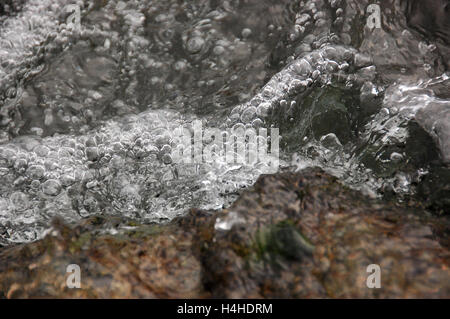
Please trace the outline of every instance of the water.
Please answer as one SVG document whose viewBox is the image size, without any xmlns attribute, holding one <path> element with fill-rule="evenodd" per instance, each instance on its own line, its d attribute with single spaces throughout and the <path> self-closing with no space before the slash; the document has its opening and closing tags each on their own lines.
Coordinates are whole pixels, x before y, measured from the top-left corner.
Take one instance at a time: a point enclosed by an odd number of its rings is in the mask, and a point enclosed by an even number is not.
<svg viewBox="0 0 450 319">
<path fill-rule="evenodd" d="M 230 165 L 219 162 L 180 165 L 172 162 L 169 153 L 181 143 L 172 133 L 182 125 L 190 129 L 197 119 L 205 126 L 230 132 L 239 125 L 249 128 L 280 128 L 281 169 L 295 171 L 307 166 L 319 166 L 339 177 L 343 182 L 372 196 L 395 196 L 399 201 L 423 192 L 428 197 L 423 181 L 435 176 L 444 176 L 434 186 L 441 197 L 447 195 L 449 154 L 448 137 L 450 124 L 446 43 L 439 37 L 427 38 L 410 27 L 411 20 L 404 16 L 404 1 L 382 1 L 382 29 L 369 30 L 366 25 L 368 1 L 260 1 L 68 1 L 28 1 L 0 18 L 0 127 L 0 244 L 34 241 L 47 233 L 52 217 L 61 216 L 69 223 L 94 214 L 116 215 L 144 222 L 166 222 L 194 207 L 218 209 L 231 204 L 243 189 L 252 185 L 260 174 L 274 172 L 266 165 Z M 69 4 L 78 4 L 81 14 L 81 29 L 65 23 L 70 13 L 64 9 Z M 436 207 L 441 210 L 448 206 L 439 202 Z"/>
</svg>

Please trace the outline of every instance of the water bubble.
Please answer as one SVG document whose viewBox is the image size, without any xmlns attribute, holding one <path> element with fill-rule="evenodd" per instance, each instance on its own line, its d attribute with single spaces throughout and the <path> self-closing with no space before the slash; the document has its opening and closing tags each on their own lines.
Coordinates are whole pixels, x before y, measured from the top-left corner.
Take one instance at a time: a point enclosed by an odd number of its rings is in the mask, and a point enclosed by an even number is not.
<svg viewBox="0 0 450 319">
<path fill-rule="evenodd" d="M 27 165 L 27 160 L 23 159 L 17 159 L 14 163 L 14 168 L 18 173 L 22 173 L 25 169 Z"/>
<path fill-rule="evenodd" d="M 298 15 L 295 21 L 296 24 L 300 25 L 304 25 L 307 21 L 311 19 L 311 16 L 308 14 L 303 14 L 299 16 Z"/>
<path fill-rule="evenodd" d="M 46 157 L 50 150 L 47 146 L 43 145 L 39 145 L 35 147 L 33 151 L 39 156 L 42 157 Z"/>
<path fill-rule="evenodd" d="M 262 127 L 263 123 L 264 122 L 260 119 L 258 118 L 254 120 L 253 120 L 252 125 L 255 129 L 256 128 Z"/>
<path fill-rule="evenodd" d="M 340 142 L 338 138 L 334 133 L 331 133 L 321 137 L 320 141 L 322 145 L 328 149 L 333 150 L 337 150 L 342 148 L 342 144 Z"/>
<path fill-rule="evenodd" d="M 243 123 L 247 123 L 251 122 L 252 119 L 256 116 L 257 110 L 255 107 L 251 106 L 244 110 L 244 111 L 241 116 L 241 119 Z"/>
<path fill-rule="evenodd" d="M 9 169 L 3 167 L 1 168 L 0 169 L 0 176 L 4 176 L 8 174 L 9 173 Z"/>
<path fill-rule="evenodd" d="M 232 131 L 233 133 L 244 132 L 245 128 L 244 124 L 240 123 L 235 124 L 232 128 Z"/>
<path fill-rule="evenodd" d="M 41 182 L 40 184 L 39 180 L 33 180 L 30 185 L 31 185 L 32 188 L 36 190 L 39 189 Z"/>
<path fill-rule="evenodd" d="M 326 70 L 331 73 L 337 71 L 339 68 L 339 64 L 337 62 L 333 61 L 327 61 L 326 66 Z"/>
<path fill-rule="evenodd" d="M 161 153 L 163 154 L 167 154 L 172 152 L 172 150 L 171 146 L 166 144 L 167 145 L 163 145 L 161 149 Z"/>
<path fill-rule="evenodd" d="M 14 179 L 13 185 L 15 186 L 19 186 L 24 183 L 26 179 L 22 176 L 18 177 L 15 181 Z"/>
<path fill-rule="evenodd" d="M 194 36 L 187 41 L 186 46 L 187 51 L 192 54 L 199 53 L 202 49 L 205 44 L 205 40 L 202 37 L 198 36 Z"/>
<path fill-rule="evenodd" d="M 241 34 L 243 38 L 247 38 L 251 36 L 250 35 L 252 34 L 252 31 L 248 28 L 244 28 L 241 33 Z"/>
<path fill-rule="evenodd" d="M 172 158 L 170 154 L 164 154 L 162 157 L 162 162 L 167 165 L 171 164 L 173 162 Z"/>
<path fill-rule="evenodd" d="M 213 53 L 216 55 L 221 55 L 225 52 L 225 48 L 223 46 L 217 45 L 219 46 L 215 46 L 213 50 Z"/>
<path fill-rule="evenodd" d="M 270 103 L 263 103 L 258 106 L 257 111 L 258 116 L 265 117 L 267 116 L 270 109 Z"/>
<path fill-rule="evenodd" d="M 18 192 L 14 192 L 10 197 L 11 204 L 12 204 L 14 209 L 19 212 L 20 212 L 24 211 L 30 207 L 31 203 L 29 200 L 28 195 L 25 194 L 19 191 Z"/>
<path fill-rule="evenodd" d="M 303 59 L 296 63 L 294 65 L 294 71 L 298 74 L 302 76 L 307 76 L 312 72 L 312 68 L 309 62 L 304 59 Z"/>
<path fill-rule="evenodd" d="M 9 205 L 9 200 L 4 198 L 0 198 L 0 217 L 8 217 Z"/>
<path fill-rule="evenodd" d="M 396 162 L 401 162 L 403 159 L 403 155 L 395 152 L 393 152 L 390 157 L 391 161 Z"/>
<path fill-rule="evenodd" d="M 96 147 L 87 147 L 86 150 L 86 156 L 89 161 L 94 161 L 98 160 L 99 156 L 98 148 Z"/>
<path fill-rule="evenodd" d="M 39 179 L 43 177 L 45 173 L 45 169 L 43 166 L 39 165 L 32 165 L 27 169 L 26 174 L 29 177 L 33 179 Z"/>
<path fill-rule="evenodd" d="M 98 201 L 92 196 L 87 196 L 83 202 L 83 205 L 85 209 L 89 212 L 93 212 L 97 209 L 98 205 Z"/>
<path fill-rule="evenodd" d="M 49 180 L 48 180 L 42 184 L 42 191 L 47 195 L 54 196 L 58 195 L 61 190 L 61 186 L 59 182 L 57 180 L 51 179 Z"/>
<path fill-rule="evenodd" d="M 355 66 L 359 67 L 360 68 L 370 66 L 372 63 L 372 58 L 369 56 L 364 54 L 358 53 L 356 55 L 355 53 L 354 60 Z"/>
<path fill-rule="evenodd" d="M 174 65 L 174 70 L 181 72 L 185 70 L 186 70 L 187 66 L 187 63 L 183 60 L 179 60 L 181 61 L 177 61 Z"/>
</svg>

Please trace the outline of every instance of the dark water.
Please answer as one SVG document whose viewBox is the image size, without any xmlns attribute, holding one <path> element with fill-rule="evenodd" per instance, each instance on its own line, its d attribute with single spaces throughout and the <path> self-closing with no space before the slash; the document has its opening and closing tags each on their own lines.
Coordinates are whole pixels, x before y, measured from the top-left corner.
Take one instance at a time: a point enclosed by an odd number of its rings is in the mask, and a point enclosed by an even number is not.
<svg viewBox="0 0 450 319">
<path fill-rule="evenodd" d="M 394 197 L 401 201 L 413 196 L 427 202 L 434 212 L 444 212 L 448 207 L 450 148 L 450 103 L 448 67 L 448 1 L 434 1 L 424 8 L 420 1 L 380 1 L 381 28 L 367 28 L 369 1 L 206 0 L 186 1 L 29 1 L 8 1 L 0 7 L 0 140 L 0 243 L 34 241 L 45 234 L 53 217 L 60 216 L 70 222 L 94 214 L 116 215 L 148 222 L 169 220 L 192 207 L 219 208 L 234 201 L 242 188 L 251 186 L 260 174 L 272 172 L 267 165 L 229 165 L 219 162 L 197 165 L 178 165 L 168 160 L 169 153 L 180 144 L 171 133 L 180 126 L 191 127 L 196 119 L 205 126 L 230 132 L 239 127 L 281 129 L 281 170 L 296 170 L 309 166 L 319 166 L 338 176 L 343 182 L 372 196 Z M 71 13 L 64 10 L 68 4 L 78 4 L 81 15 L 81 28 L 66 24 Z"/>
</svg>

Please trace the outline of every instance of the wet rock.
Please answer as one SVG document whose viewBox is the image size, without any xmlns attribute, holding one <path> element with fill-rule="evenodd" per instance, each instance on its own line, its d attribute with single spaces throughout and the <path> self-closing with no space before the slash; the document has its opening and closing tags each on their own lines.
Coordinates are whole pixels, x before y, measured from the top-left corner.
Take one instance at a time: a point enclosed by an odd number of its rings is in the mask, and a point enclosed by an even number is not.
<svg viewBox="0 0 450 319">
<path fill-rule="evenodd" d="M 425 205 L 433 211 L 439 214 L 444 214 L 448 215 L 450 211 L 450 167 L 436 164 L 431 166 L 427 175 L 423 179 L 418 186 L 418 198 L 423 201 Z"/>
<path fill-rule="evenodd" d="M 126 297 L 187 298 L 220 297 L 308 298 L 315 297 L 350 298 L 446 298 L 450 297 L 450 257 L 448 236 L 450 224 L 447 218 L 427 217 L 419 207 L 404 207 L 367 198 L 343 186 L 333 177 L 318 169 L 308 169 L 296 174 L 290 173 L 262 176 L 251 190 L 245 191 L 229 209 L 218 212 L 194 210 L 166 225 L 139 225 L 129 221 L 126 231 L 118 228 L 123 221 L 117 218 L 93 217 L 84 220 L 74 227 L 68 227 L 56 219 L 51 233 L 39 242 L 0 249 L 0 296 L 9 298 L 28 297 L 83 297 L 95 298 Z M 66 267 L 70 264 L 79 264 L 81 271 L 81 289 L 69 289 L 66 285 Z M 366 286 L 367 266 L 377 263 L 381 268 L 381 289 L 370 289 Z M 116 228 L 120 232 L 115 235 L 102 235 L 95 232 L 100 227 Z M 228 227 L 214 227 L 230 218 L 235 221 Z"/>
<path fill-rule="evenodd" d="M 430 36 L 439 38 L 448 44 L 450 44 L 450 5 L 448 1 L 444 0 L 431 0 L 426 3 L 422 1 L 406 0 L 406 6 L 405 13 L 407 17 L 408 23 L 411 27 Z"/>
<path fill-rule="evenodd" d="M 445 164 L 450 165 L 450 102 L 439 101 L 434 103 L 430 103 L 427 107 L 420 109 L 417 113 L 415 117 L 417 121 L 433 138 L 441 154 L 442 159 Z"/>
</svg>

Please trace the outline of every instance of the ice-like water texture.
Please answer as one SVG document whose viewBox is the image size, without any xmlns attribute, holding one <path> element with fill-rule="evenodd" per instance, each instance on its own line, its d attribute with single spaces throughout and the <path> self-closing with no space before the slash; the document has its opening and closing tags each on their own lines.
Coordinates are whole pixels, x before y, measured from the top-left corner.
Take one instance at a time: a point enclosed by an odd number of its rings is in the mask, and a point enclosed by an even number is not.
<svg viewBox="0 0 450 319">
<path fill-rule="evenodd" d="M 283 168 L 293 170 L 310 165 L 318 165 L 332 172 L 353 187 L 362 189 L 374 196 L 389 192 L 408 196 L 429 172 L 431 163 L 448 162 L 448 76 L 439 46 L 408 29 L 401 1 L 382 1 L 383 28 L 371 30 L 365 25 L 367 1 L 314 0 L 304 1 L 253 0 L 249 1 L 30 1 L 15 15 L 0 18 L 0 114 L 1 118 L 0 173 L 0 243 L 33 241 L 44 235 L 52 218 L 58 215 L 71 222 L 93 214 L 110 214 L 147 222 L 159 222 L 169 220 L 193 207 L 220 208 L 234 200 L 242 188 L 251 186 L 260 174 L 272 171 L 267 165 L 229 165 L 219 162 L 183 165 L 171 162 L 170 152 L 181 143 L 172 133 L 181 126 L 192 129 L 195 120 L 201 120 L 204 127 L 217 128 L 229 134 L 236 128 L 280 127 Z M 81 29 L 66 25 L 68 3 L 79 5 L 81 14 Z"/>
<path fill-rule="evenodd" d="M 240 189 L 251 185 L 260 174 L 271 172 L 263 163 L 257 166 L 228 165 L 224 163 L 180 165 L 171 162 L 170 153 L 178 144 L 172 133 L 180 127 L 190 128 L 194 120 L 202 120 L 204 125 L 232 133 L 232 127 L 225 124 L 227 109 L 250 98 L 278 68 L 277 64 L 283 57 L 270 58 L 272 48 L 279 40 L 293 14 L 292 8 L 285 4 L 251 4 L 188 2 L 184 3 L 155 1 L 118 1 L 87 3 L 72 1 L 55 5 L 29 2 L 17 16 L 5 19 L 2 29 L 9 31 L 2 34 L 4 42 L 26 35 L 35 39 L 30 48 L 34 65 L 3 63 L 11 83 L 2 82 L 2 137 L 5 143 L 0 146 L 1 160 L 1 235 L 3 243 L 35 240 L 43 235 L 53 217 L 60 216 L 70 222 L 94 214 L 111 214 L 150 222 L 168 220 L 192 207 L 220 208 L 235 199 Z M 64 4 L 77 4 L 81 7 L 82 28 L 78 30 L 64 23 L 67 15 Z M 16 46 L 20 59 L 5 51 L 2 59 L 25 60 L 28 44 L 19 42 Z M 32 18 L 39 18 L 38 34 L 12 26 L 25 24 Z M 266 10 L 275 10 L 263 23 L 255 18 Z M 237 8 L 252 19 L 244 20 L 236 15 Z"/>
</svg>

